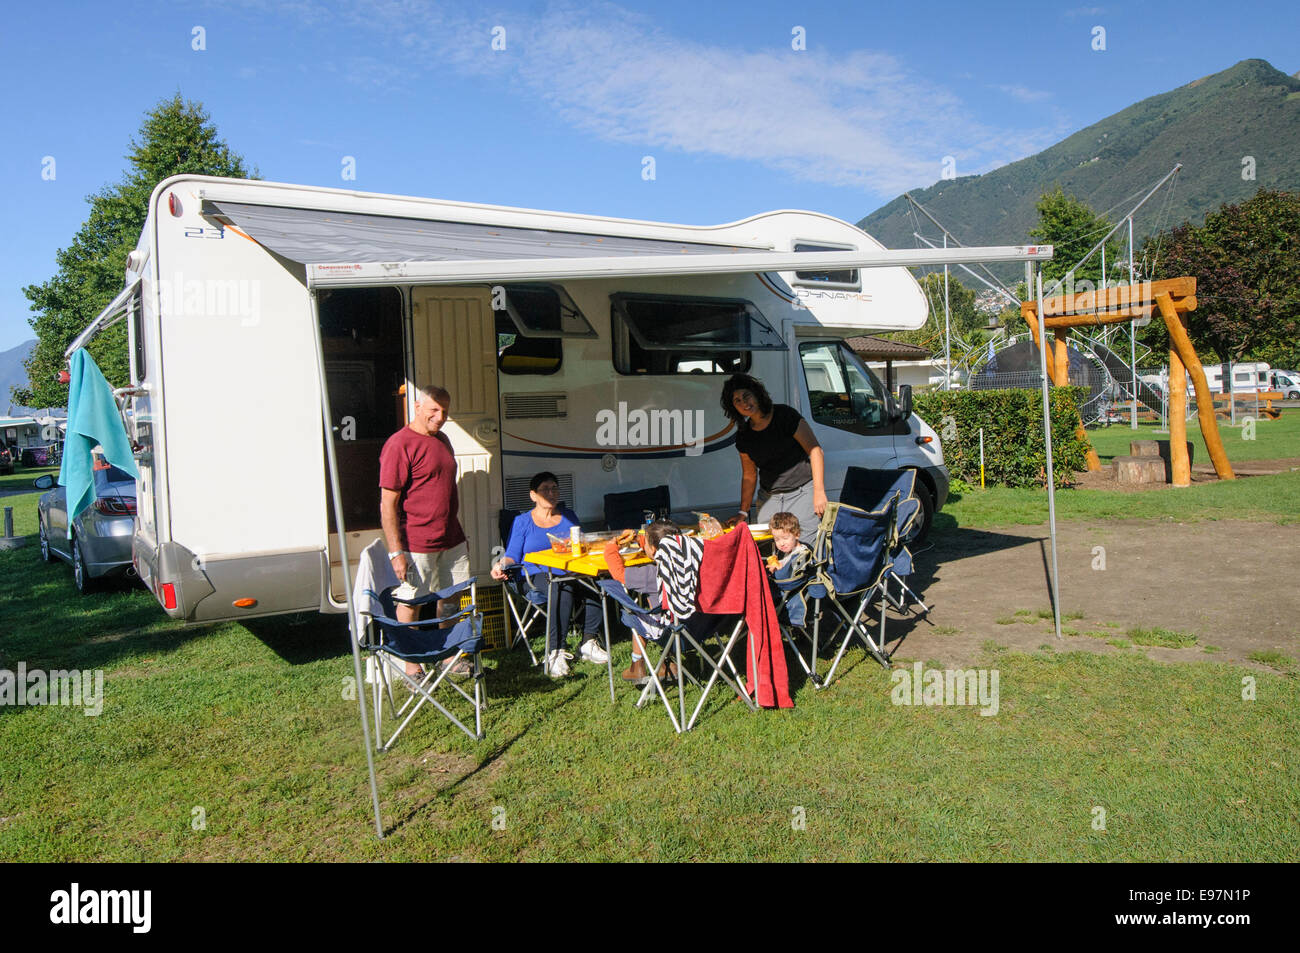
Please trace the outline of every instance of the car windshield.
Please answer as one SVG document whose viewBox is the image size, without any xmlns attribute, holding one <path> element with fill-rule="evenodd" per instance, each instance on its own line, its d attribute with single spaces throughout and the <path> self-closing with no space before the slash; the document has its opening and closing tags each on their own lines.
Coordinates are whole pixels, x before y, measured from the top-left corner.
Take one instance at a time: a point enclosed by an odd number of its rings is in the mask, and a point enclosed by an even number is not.
<svg viewBox="0 0 1300 953">
<path fill-rule="evenodd" d="M 107 468 L 96 470 L 95 475 L 96 480 L 101 483 L 134 483 L 134 477 L 115 466 L 110 465 Z"/>
</svg>

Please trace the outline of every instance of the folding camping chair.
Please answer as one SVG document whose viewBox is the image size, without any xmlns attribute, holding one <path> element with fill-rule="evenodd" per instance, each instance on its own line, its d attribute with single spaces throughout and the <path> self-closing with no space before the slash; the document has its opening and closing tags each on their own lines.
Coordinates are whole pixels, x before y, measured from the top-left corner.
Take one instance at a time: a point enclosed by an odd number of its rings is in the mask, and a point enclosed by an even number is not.
<svg viewBox="0 0 1300 953">
<path fill-rule="evenodd" d="M 671 510 L 670 490 L 666 484 L 654 487 L 625 492 L 604 494 L 604 512 L 607 530 L 620 530 L 640 528 L 646 523 L 645 516 L 647 512 L 667 515 Z"/>
<path fill-rule="evenodd" d="M 529 640 L 537 634 L 531 630 L 536 626 L 544 639 L 547 631 L 547 591 L 545 587 L 537 588 L 531 584 L 523 566 L 511 565 L 505 568 L 506 578 L 503 588 L 504 600 L 512 621 L 509 648 L 522 644 L 530 656 L 532 666 L 539 665 L 539 659 Z"/>
<path fill-rule="evenodd" d="M 930 611 L 928 605 L 904 582 L 913 570 L 912 555 L 905 542 L 921 513 L 922 503 L 915 495 L 916 473 L 914 469 L 893 470 L 874 470 L 858 467 L 849 467 L 846 472 L 844 484 L 840 497 L 841 501 L 868 511 L 879 510 L 893 493 L 898 495 L 897 532 L 891 555 L 892 565 L 887 574 L 886 597 L 900 611 L 909 612 L 908 596 L 920 606 L 922 615 Z M 895 598 L 887 582 L 897 582 L 900 594 Z"/>
<path fill-rule="evenodd" d="M 649 679 L 636 704 L 637 709 L 643 707 L 652 690 L 658 694 L 677 733 L 689 731 L 697 721 L 713 685 L 719 677 L 728 684 L 753 712 L 758 707 L 740 684 L 740 676 L 729 656 L 745 623 L 743 617 L 737 620 L 721 651 L 715 656 L 710 654 L 688 629 L 685 622 L 675 620 L 666 608 L 646 609 L 637 604 L 622 583 L 612 579 L 601 579 L 598 584 L 605 595 L 619 606 L 621 620 L 644 642 Z M 687 671 L 683 662 L 683 641 L 695 650 L 705 665 L 714 672 L 705 685 Z M 657 670 L 666 661 L 674 661 L 677 672 L 677 708 L 676 712 L 667 692 L 673 687 L 671 681 L 667 686 L 658 678 Z M 700 690 L 700 696 L 689 718 L 686 713 L 686 685 L 687 681 Z M 650 645 L 663 642 L 658 660 L 650 655 Z M 720 630 L 716 629 L 702 639 L 720 638 Z M 653 635 L 650 626 L 654 626 L 658 633 Z"/>
<path fill-rule="evenodd" d="M 815 581 L 826 588 L 825 601 L 834 609 L 843 625 L 839 635 L 841 645 L 821 687 L 828 686 L 851 641 L 855 638 L 862 642 L 868 653 L 884 667 L 889 668 L 889 659 L 884 651 L 886 616 L 883 604 L 883 592 L 891 562 L 890 554 L 896 542 L 898 504 L 897 495 L 891 495 L 882 507 L 870 512 L 839 502 L 829 503 L 821 521 L 814 546 Z M 882 596 L 878 643 L 867 627 L 866 613 L 878 592 Z M 850 596 L 858 596 L 856 608 L 850 612 Z M 815 653 L 811 659 L 815 668 L 817 658 Z"/>
<path fill-rule="evenodd" d="M 394 594 L 399 584 L 387 558 L 385 540 L 377 539 L 362 552 L 353 598 L 360 636 L 359 648 L 368 655 L 368 678 L 374 685 L 375 740 L 378 751 L 388 751 L 419 710 L 428 703 L 472 739 L 483 740 L 482 710 L 487 704 L 480 653 L 483 646 L 482 617 L 476 605 L 476 582 L 475 578 L 417 599 L 400 599 Z M 433 605 L 436 613 L 437 601 L 459 596 L 468 589 L 469 603 L 449 616 L 410 623 L 399 622 L 396 617 L 398 603 L 411 606 Z M 442 688 L 453 691 L 472 705 L 475 725 L 473 732 L 434 696 Z M 472 660 L 473 695 L 451 680 L 450 671 L 463 659 Z M 382 739 L 382 706 L 386 696 L 392 718 L 402 720 L 385 743 Z M 431 668 L 418 678 L 406 673 L 404 662 L 428 664 Z M 410 694 L 399 705 L 394 697 L 393 683 L 405 684 Z"/>
<path fill-rule="evenodd" d="M 522 644 L 530 656 L 530 665 L 537 666 L 545 658 L 545 649 L 540 659 L 529 640 L 536 638 L 539 629 L 544 645 L 547 631 L 549 585 L 572 576 L 555 570 L 545 570 L 544 574 L 534 573 L 531 577 L 519 563 L 505 567 L 506 580 L 503 589 L 505 606 L 509 616 L 508 623 L 510 630 L 509 649 Z M 520 512 L 503 508 L 499 514 L 499 530 L 503 545 L 508 542 L 513 522 Z M 534 584 L 539 578 L 546 580 L 547 585 Z"/>
<path fill-rule="evenodd" d="M 771 580 L 780 594 L 776 607 L 783 641 L 791 648 L 804 671 L 815 687 L 821 687 L 821 680 L 816 671 L 821 619 L 821 602 L 828 594 L 825 585 L 817 581 L 815 563 L 810 559 L 806 567 L 791 578 Z M 795 631 L 801 632 L 810 642 L 810 654 L 805 658 L 795 640 Z M 811 630 L 806 622 L 810 614 L 812 618 Z M 795 621 L 801 614 L 804 621 Z"/>
</svg>

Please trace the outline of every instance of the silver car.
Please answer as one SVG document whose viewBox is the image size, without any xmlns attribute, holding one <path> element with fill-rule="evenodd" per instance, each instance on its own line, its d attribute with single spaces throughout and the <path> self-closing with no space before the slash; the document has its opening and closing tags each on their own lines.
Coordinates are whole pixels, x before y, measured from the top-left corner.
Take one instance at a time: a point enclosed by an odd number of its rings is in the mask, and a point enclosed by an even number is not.
<svg viewBox="0 0 1300 953">
<path fill-rule="evenodd" d="M 95 503 L 73 520 L 70 539 L 67 530 L 68 520 L 65 487 L 56 485 L 53 475 L 43 475 L 34 481 L 36 488 L 48 490 L 38 500 L 38 528 L 42 560 L 50 563 L 57 557 L 72 564 L 76 589 L 84 594 L 91 590 L 96 579 L 132 573 L 132 541 L 136 508 L 136 484 L 130 475 L 97 457 L 93 473 L 96 497 Z"/>
</svg>

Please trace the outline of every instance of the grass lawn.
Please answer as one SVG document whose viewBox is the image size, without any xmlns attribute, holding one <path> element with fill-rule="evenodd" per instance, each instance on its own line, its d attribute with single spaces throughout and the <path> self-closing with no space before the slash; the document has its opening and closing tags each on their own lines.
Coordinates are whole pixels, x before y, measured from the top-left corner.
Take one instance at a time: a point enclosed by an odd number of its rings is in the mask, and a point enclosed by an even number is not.
<svg viewBox="0 0 1300 953">
<path fill-rule="evenodd" d="M 1300 521 L 1300 471 L 1191 486 L 1177 491 L 1172 489 L 1134 492 L 1069 488 L 1056 493 L 1057 520 L 1088 521 L 1110 519 L 1159 519 L 1187 521 L 1230 519 L 1274 522 L 1284 524 Z M 950 531 L 958 527 L 973 528 L 1012 525 L 1039 525 L 1047 522 L 1047 502 L 1045 490 L 991 487 L 953 494 L 935 519 L 935 532 Z"/>
<path fill-rule="evenodd" d="M 1276 421 L 1262 418 L 1255 421 L 1253 432 L 1239 423 L 1234 429 L 1226 419 L 1219 422 L 1219 433 L 1230 461 L 1242 461 L 1300 456 L 1300 410 L 1287 408 Z M 1087 435 L 1102 461 L 1107 462 L 1117 456 L 1128 455 L 1130 441 L 1136 439 L 1169 440 L 1169 432 L 1157 433 L 1158 423 L 1140 423 L 1136 432 L 1126 424 L 1114 424 L 1109 427 L 1088 428 Z M 1187 423 L 1187 439 L 1194 445 L 1193 460 L 1195 464 L 1210 463 L 1210 458 L 1201 433 L 1198 419 L 1194 417 Z"/>
<path fill-rule="evenodd" d="M 0 492 L 13 491 L 34 491 L 33 480 L 44 474 L 53 474 L 56 479 L 59 472 L 59 467 L 37 468 L 28 468 L 20 467 L 15 469 L 15 474 L 0 475 Z M 10 502 L 4 505 L 12 505 Z"/>
<path fill-rule="evenodd" d="M 103 670 L 103 712 L 91 718 L 75 707 L 0 706 L 0 860 L 294 860 L 298 859 L 647 860 L 1300 860 L 1300 766 L 1291 743 L 1300 724 L 1300 678 L 1258 673 L 1255 701 L 1241 700 L 1243 669 L 1221 664 L 1161 664 L 1138 657 L 1049 652 L 1011 654 L 990 643 L 983 666 L 1000 671 L 999 712 L 986 718 L 974 707 L 912 707 L 891 705 L 889 675 L 857 651 L 829 691 L 798 687 L 794 711 L 751 713 L 717 694 L 696 731 L 677 738 L 661 709 L 636 710 L 628 689 L 610 706 L 603 669 L 577 664 L 578 677 L 555 684 L 524 665 L 522 653 L 489 655 L 488 740 L 473 743 L 439 719 L 421 719 L 377 762 L 388 838 L 373 837 L 356 704 L 343 696 L 352 668 L 340 620 L 317 617 L 186 628 L 167 619 L 147 592 L 135 589 L 76 596 L 65 564 L 41 565 L 35 547 L 0 554 L 0 668 Z M 34 531 L 33 494 L 17 498 L 19 528 Z M 627 664 L 628 644 L 615 643 L 616 665 Z M 1097 806 L 1105 809 L 1105 831 L 1092 828 Z"/>
<path fill-rule="evenodd" d="M 1133 492 L 1071 488 L 1056 493 L 1057 519 L 1081 521 L 1144 518 L 1183 521 L 1233 519 L 1287 523 L 1300 521 L 1300 471 L 1196 485 L 1179 490 L 1168 489 Z M 1047 502 L 1044 490 L 993 487 L 952 494 L 934 523 L 937 531 L 1005 525 L 1037 525 L 1047 522 Z M 1254 440 L 1242 440 L 1238 431 L 1223 424 L 1221 431 L 1229 458 L 1238 461 L 1300 457 L 1300 413 L 1285 411 L 1278 421 L 1258 421 Z M 1127 455 L 1132 439 L 1168 439 L 1168 435 L 1155 433 L 1154 425 L 1143 424 L 1135 434 L 1129 427 L 1116 425 L 1089 430 L 1089 437 L 1104 463 L 1118 455 Z M 1188 436 L 1196 445 L 1194 460 L 1208 463 L 1209 458 L 1198 428 L 1189 423 Z"/>
<path fill-rule="evenodd" d="M 103 671 L 103 714 L 89 718 L 78 707 L 0 707 L 0 860 L 942 860 L 1300 860 L 1300 766 L 1292 743 L 1300 724 L 1300 680 L 1292 668 L 1273 675 L 1220 663 L 1162 664 L 1137 655 L 1047 651 L 1014 654 L 988 642 L 981 666 L 999 671 L 999 711 L 986 718 L 974 707 L 894 706 L 889 674 L 852 649 L 834 685 L 823 693 L 796 683 L 794 711 L 750 713 L 718 692 L 694 733 L 677 738 L 660 707 L 637 711 L 628 688 L 610 706 L 603 668 L 575 664 L 577 677 L 556 684 L 525 666 L 521 652 L 489 654 L 487 741 L 472 742 L 437 717 L 421 718 L 377 764 L 388 838 L 374 838 L 356 702 L 345 697 L 353 666 L 339 618 L 276 619 L 187 628 L 171 621 L 140 588 L 77 596 L 66 564 L 41 564 L 34 539 L 25 549 L 0 553 L 0 669 Z M 1300 472 L 1164 493 L 1063 492 L 1057 496 L 1063 519 L 1125 517 L 1293 519 L 1300 510 Z M 937 528 L 1045 520 L 1042 491 L 971 490 L 945 507 Z M 35 534 L 37 492 L 8 497 L 19 534 Z M 1178 634 L 1150 628 L 1132 636 L 1168 645 Z M 616 667 L 628 662 L 628 643 L 615 643 Z M 1255 679 L 1255 699 L 1241 699 L 1246 676 Z M 1093 829 L 1098 807 L 1105 811 L 1105 830 Z"/>
</svg>

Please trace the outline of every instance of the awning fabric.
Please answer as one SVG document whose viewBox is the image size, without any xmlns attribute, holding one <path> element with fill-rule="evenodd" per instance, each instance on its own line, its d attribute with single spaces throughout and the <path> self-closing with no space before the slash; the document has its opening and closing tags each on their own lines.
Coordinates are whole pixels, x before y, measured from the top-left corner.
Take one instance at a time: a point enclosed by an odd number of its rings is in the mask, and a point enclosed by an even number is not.
<svg viewBox="0 0 1300 953">
<path fill-rule="evenodd" d="M 215 201 L 205 203 L 205 213 L 224 218 L 279 255 L 302 264 L 544 259 L 737 254 L 756 251 L 755 247 L 695 243 L 443 221 Z"/>
</svg>

